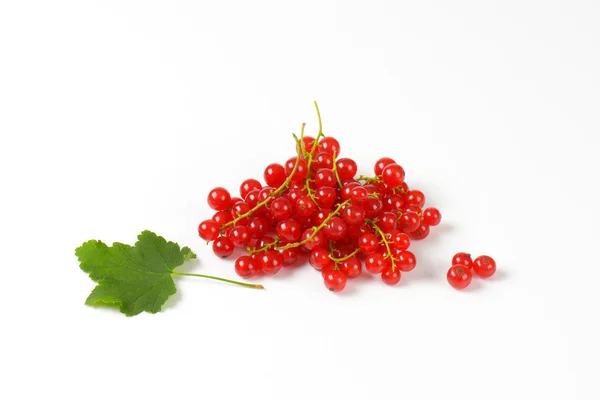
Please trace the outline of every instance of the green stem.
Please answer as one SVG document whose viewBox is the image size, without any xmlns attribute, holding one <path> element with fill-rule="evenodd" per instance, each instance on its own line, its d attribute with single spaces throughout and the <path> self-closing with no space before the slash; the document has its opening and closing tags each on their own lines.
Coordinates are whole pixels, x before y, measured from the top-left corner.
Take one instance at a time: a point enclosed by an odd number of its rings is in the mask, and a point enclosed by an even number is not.
<svg viewBox="0 0 600 400">
<path fill-rule="evenodd" d="M 385 234 L 381 229 L 374 221 L 370 221 L 371 224 L 375 230 L 382 239 L 387 251 L 388 257 L 391 261 L 392 270 L 394 273 L 395 269 L 395 261 L 393 256 L 392 255 L 391 250 L 389 246 L 389 243 L 386 238 Z"/>
<path fill-rule="evenodd" d="M 355 256 L 360 250 L 361 249 L 357 248 L 351 253 L 344 257 L 340 258 L 335 258 L 330 255 L 329 258 L 336 263 L 340 263 L 350 258 Z"/>
<path fill-rule="evenodd" d="M 338 174 L 336 160 L 337 162 L 337 156 L 336 152 L 334 152 L 333 157 L 333 167 L 332 171 L 334 172 L 339 188 L 342 189 L 343 186 L 340 178 Z"/>
<path fill-rule="evenodd" d="M 171 275 L 187 276 L 191 276 L 204 278 L 216 280 L 229 283 L 238 285 L 250 288 L 259 289 L 264 289 L 264 286 L 260 284 L 253 284 L 236 281 L 209 275 L 189 273 L 179 272 L 174 271 Z"/>
</svg>

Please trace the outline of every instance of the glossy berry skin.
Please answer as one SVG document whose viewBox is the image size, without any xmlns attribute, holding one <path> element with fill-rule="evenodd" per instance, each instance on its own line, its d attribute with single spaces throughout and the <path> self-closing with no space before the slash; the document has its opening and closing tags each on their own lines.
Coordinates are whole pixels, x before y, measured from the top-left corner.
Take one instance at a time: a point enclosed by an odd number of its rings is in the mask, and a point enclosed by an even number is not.
<svg viewBox="0 0 600 400">
<path fill-rule="evenodd" d="M 404 204 L 404 198 L 401 196 L 396 194 L 392 194 L 390 195 L 385 197 L 383 203 L 383 209 L 386 211 L 397 213 L 403 210 Z"/>
<path fill-rule="evenodd" d="M 359 205 L 361 204 L 367 199 L 368 195 L 367 189 L 366 189 L 362 186 L 356 186 L 351 189 L 349 197 L 352 201 L 353 204 Z"/>
<path fill-rule="evenodd" d="M 226 237 L 220 236 L 213 241 L 213 251 L 215 255 L 219 257 L 224 258 L 231 256 L 234 250 L 234 245 L 232 241 Z"/>
<path fill-rule="evenodd" d="M 252 238 L 260 238 L 267 234 L 269 230 L 269 225 L 267 220 L 263 217 L 253 217 L 249 222 L 248 226 L 248 231 Z"/>
<path fill-rule="evenodd" d="M 313 177 L 316 188 L 327 187 L 335 188 L 336 184 L 336 180 L 335 175 L 333 171 L 329 169 L 320 169 Z"/>
<path fill-rule="evenodd" d="M 340 269 L 345 275 L 348 279 L 353 279 L 359 276 L 362 272 L 362 264 L 359 258 L 355 257 L 351 257 L 341 262 Z"/>
<path fill-rule="evenodd" d="M 200 223 L 198 229 L 199 236 L 204 240 L 208 241 L 212 241 L 216 239 L 219 235 L 221 226 L 220 224 L 212 220 L 205 220 Z"/>
<path fill-rule="evenodd" d="M 403 211 L 408 212 L 412 212 L 420 216 L 424 213 L 423 212 L 422 208 L 416 205 L 410 204 L 405 204 Z"/>
<path fill-rule="evenodd" d="M 325 247 L 327 244 L 327 240 L 323 231 L 324 230 L 320 230 L 315 233 L 313 238 L 302 245 L 303 248 L 307 250 L 312 250 L 316 247 Z M 316 228 L 315 227 L 312 227 L 305 229 L 301 236 L 301 241 L 307 240 L 313 233 Z"/>
<path fill-rule="evenodd" d="M 400 165 L 396 164 L 389 164 L 383 169 L 381 178 L 385 184 L 389 187 L 396 187 L 400 185 L 404 181 L 405 175 L 405 171 Z"/>
<path fill-rule="evenodd" d="M 406 250 L 409 248 L 410 244 L 410 239 L 408 235 L 402 232 L 395 231 L 391 236 L 392 244 L 395 249 L 400 250 Z"/>
<path fill-rule="evenodd" d="M 365 219 L 365 212 L 363 208 L 358 205 L 351 204 L 344 207 L 341 211 L 341 216 L 345 222 L 349 225 L 358 225 L 363 223 Z"/>
<path fill-rule="evenodd" d="M 329 169 L 333 169 L 334 164 L 333 160 L 333 156 L 331 154 L 324 152 L 320 152 L 315 158 L 311 166 L 316 171 L 323 168 Z"/>
<path fill-rule="evenodd" d="M 315 197 L 317 205 L 321 208 L 331 208 L 336 201 L 337 193 L 335 189 L 331 187 L 322 187 L 317 189 Z"/>
<path fill-rule="evenodd" d="M 284 220 L 290 218 L 294 211 L 291 204 L 290 200 L 285 197 L 279 197 L 272 200 L 270 207 L 270 212 L 273 217 L 278 221 Z"/>
<path fill-rule="evenodd" d="M 249 205 L 251 209 L 255 207 L 258 204 L 259 200 L 259 196 L 262 189 L 254 189 L 250 191 L 249 191 L 245 197 L 244 200 Z"/>
<path fill-rule="evenodd" d="M 483 255 L 476 258 L 473 262 L 473 272 L 478 276 L 482 278 L 489 278 L 495 273 L 496 269 L 496 262 L 490 257 L 486 255 Z"/>
<path fill-rule="evenodd" d="M 319 271 L 325 267 L 331 267 L 333 264 L 333 262 L 329 256 L 329 252 L 321 247 L 315 247 L 311 252 L 309 258 L 309 262 L 312 267 Z"/>
<path fill-rule="evenodd" d="M 324 221 L 331 213 L 331 209 L 320 209 L 322 210 L 317 210 L 313 215 L 313 224 L 317 226 L 324 222 Z"/>
<path fill-rule="evenodd" d="M 338 217 L 332 217 L 327 224 L 323 230 L 327 238 L 331 240 L 339 240 L 345 238 L 347 233 L 347 224 L 342 218 Z"/>
<path fill-rule="evenodd" d="M 207 197 L 207 200 L 209 207 L 217 211 L 225 210 L 230 207 L 231 199 L 230 193 L 226 189 L 222 187 L 216 187 L 210 191 Z"/>
<path fill-rule="evenodd" d="M 322 149 L 322 151 L 327 153 L 333 155 L 339 156 L 340 152 L 340 145 L 338 141 L 334 138 L 332 137 L 324 137 L 319 143 Z"/>
<path fill-rule="evenodd" d="M 378 249 L 379 245 L 377 237 L 373 234 L 369 233 L 364 233 L 359 236 L 358 242 L 358 246 L 363 254 L 371 254 L 375 253 Z"/>
<path fill-rule="evenodd" d="M 397 163 L 394 160 L 388 157 L 381 157 L 375 164 L 374 168 L 374 172 L 376 176 L 381 177 L 383 170 L 387 165 L 393 164 Z"/>
<path fill-rule="evenodd" d="M 298 259 L 299 257 L 300 251 L 298 247 L 291 247 L 293 248 L 282 249 L 277 251 L 282 258 L 283 262 L 283 266 L 290 266 L 294 264 Z"/>
<path fill-rule="evenodd" d="M 378 222 L 377 221 L 377 226 L 384 232 L 389 232 L 396 229 L 397 223 L 397 218 L 395 214 L 390 212 L 383 212 L 380 216 L 380 218 Z"/>
<path fill-rule="evenodd" d="M 432 226 L 436 226 L 440 224 L 441 220 L 441 214 L 437 208 L 429 207 L 431 208 L 426 208 L 423 212 L 423 217 L 422 215 L 423 220 L 427 225 Z"/>
<path fill-rule="evenodd" d="M 280 254 L 273 250 L 267 250 L 269 251 L 262 252 L 260 258 L 260 262 L 262 269 L 264 273 L 272 275 L 277 273 L 281 269 L 283 265 L 283 260 Z"/>
<path fill-rule="evenodd" d="M 272 163 L 266 167 L 264 172 L 263 177 L 267 185 L 276 188 L 280 186 L 286 180 L 286 176 L 285 169 L 281 164 L 276 163 Z"/>
<path fill-rule="evenodd" d="M 381 272 L 381 277 L 384 283 L 385 283 L 392 286 L 397 284 L 400 281 L 401 277 L 401 273 L 399 268 L 392 268 L 392 267 L 391 263 L 385 265 Z"/>
<path fill-rule="evenodd" d="M 317 209 L 316 205 L 313 201 L 309 196 L 300 196 L 297 200 L 294 208 L 297 214 L 302 217 L 307 217 L 313 214 Z"/>
<path fill-rule="evenodd" d="M 297 241 L 300 237 L 302 233 L 300 229 L 299 223 L 294 219 L 286 219 L 288 220 L 281 221 L 277 224 L 276 228 L 276 232 L 280 239 L 285 242 L 289 243 Z"/>
<path fill-rule="evenodd" d="M 381 253 L 374 253 L 369 255 L 368 255 L 365 261 L 365 267 L 370 273 L 375 274 L 380 274 L 383 269 L 386 263 L 384 257 Z"/>
<path fill-rule="evenodd" d="M 449 284 L 454 288 L 458 290 L 461 290 L 467 287 L 470 283 L 472 279 L 472 275 L 470 270 L 466 267 L 462 265 L 454 265 L 448 270 L 447 275 L 447 279 Z"/>
<path fill-rule="evenodd" d="M 306 161 L 302 159 L 300 159 L 293 175 L 289 180 L 294 183 L 301 182 L 306 178 L 308 173 Z M 297 161 L 297 157 L 293 157 L 288 159 L 285 165 L 285 172 L 286 176 L 290 176 L 294 170 Z"/>
<path fill-rule="evenodd" d="M 401 271 L 406 272 L 413 270 L 416 266 L 417 262 L 416 257 L 412 252 L 408 251 L 401 251 L 398 255 L 395 264 Z"/>
<path fill-rule="evenodd" d="M 413 240 L 422 240 L 426 238 L 429 234 L 430 233 L 430 229 L 428 225 L 423 221 L 422 221 L 419 226 L 415 231 L 408 233 L 409 237 Z"/>
<path fill-rule="evenodd" d="M 266 202 L 267 207 L 270 207 L 270 202 L 271 204 L 272 200 L 273 199 L 269 200 L 272 193 L 275 189 L 269 186 L 267 186 L 262 188 L 259 192 L 258 197 L 258 203 Z"/>
<path fill-rule="evenodd" d="M 372 197 L 368 197 L 366 201 L 364 202 L 363 207 L 365 210 L 365 217 L 368 218 L 374 218 L 379 215 L 382 209 L 382 203 L 379 199 Z"/>
<path fill-rule="evenodd" d="M 232 220 L 231 213 L 226 211 L 217 211 L 213 216 L 211 219 L 215 222 L 220 226 L 224 225 Z"/>
<path fill-rule="evenodd" d="M 451 265 L 462 265 L 469 269 L 472 269 L 473 265 L 473 261 L 470 253 L 460 252 L 454 255 L 451 262 Z"/>
<path fill-rule="evenodd" d="M 339 270 L 329 269 L 325 275 L 324 279 L 324 283 L 328 290 L 333 292 L 337 292 L 341 291 L 345 288 L 347 279 L 343 272 Z"/>
<path fill-rule="evenodd" d="M 247 213 L 250 211 L 250 207 L 246 202 L 242 201 L 239 201 L 233 205 L 231 211 L 231 215 L 233 220 L 237 219 L 238 217 Z M 237 221 L 236 224 L 241 225 L 247 225 L 249 222 L 248 216 Z"/>
<path fill-rule="evenodd" d="M 246 226 L 237 226 L 232 228 L 229 232 L 227 236 L 232 242 L 236 246 L 246 246 L 251 238 L 251 234 Z"/>
<path fill-rule="evenodd" d="M 336 161 L 336 167 L 339 177 L 341 181 L 352 179 L 356 174 L 358 169 L 355 161 L 349 158 L 341 158 Z"/>
<path fill-rule="evenodd" d="M 415 213 L 411 212 L 405 212 L 400 216 L 399 221 L 399 228 L 402 232 L 407 233 L 414 232 L 419 228 L 420 224 L 420 220 L 419 216 Z"/>
<path fill-rule="evenodd" d="M 416 190 L 410 190 L 405 196 L 405 202 L 408 204 L 416 205 L 422 208 L 424 206 L 425 202 L 425 196 L 422 191 Z"/>
<path fill-rule="evenodd" d="M 258 180 L 254 179 L 247 179 L 240 184 L 239 192 L 242 199 L 245 199 L 247 195 L 251 190 L 258 189 L 260 190 L 262 187 L 261 183 Z"/>
<path fill-rule="evenodd" d="M 346 200 L 350 198 L 350 194 L 353 188 L 361 185 L 359 183 L 355 181 L 351 181 L 351 182 L 344 183 L 342 187 L 340 192 L 340 196 L 342 200 Z"/>
<path fill-rule="evenodd" d="M 236 259 L 234 267 L 236 272 L 240 277 L 244 278 L 248 278 L 256 274 L 256 269 L 254 265 L 250 256 L 243 255 Z"/>
</svg>

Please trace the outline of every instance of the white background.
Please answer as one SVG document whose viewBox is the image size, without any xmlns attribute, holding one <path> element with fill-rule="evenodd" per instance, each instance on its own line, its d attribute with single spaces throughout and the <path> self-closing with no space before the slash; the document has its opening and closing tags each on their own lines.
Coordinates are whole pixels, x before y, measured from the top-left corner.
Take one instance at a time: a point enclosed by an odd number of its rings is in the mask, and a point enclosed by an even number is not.
<svg viewBox="0 0 600 400">
<path fill-rule="evenodd" d="M 596 1 L 183 1 L 4 1 L 0 2 L 0 240 L 2 272 L 0 328 L 0 398 L 128 399 L 133 398 L 234 399 L 483 399 L 598 399 L 599 344 L 598 189 L 600 116 L 600 3 Z M 315 98 L 320 104 L 326 133 L 340 139 L 343 156 L 356 158 L 361 172 L 370 173 L 377 157 L 392 156 L 404 166 L 410 186 L 422 189 L 443 214 L 443 222 L 427 240 L 414 246 L 419 265 L 395 287 L 387 287 L 378 279 L 351 281 L 343 295 L 326 292 L 319 274 L 307 266 L 262 280 L 268 290 L 258 291 L 192 278 L 176 278 L 178 292 L 160 314 L 128 318 L 114 311 L 86 307 L 84 301 L 94 284 L 79 268 L 73 250 L 87 239 L 130 243 L 145 228 L 197 251 L 200 260 L 183 270 L 235 278 L 233 260 L 219 261 L 196 235 L 197 223 L 212 215 L 204 199 L 212 186 L 223 185 L 235 192 L 243 178 L 260 177 L 268 162 L 282 162 L 295 153 L 291 134 L 305 121 L 309 132 L 316 133 Z M 498 275 L 487 281 L 475 280 L 469 290 L 457 293 L 444 279 L 452 255 L 458 251 L 492 255 L 498 262 Z"/>
</svg>

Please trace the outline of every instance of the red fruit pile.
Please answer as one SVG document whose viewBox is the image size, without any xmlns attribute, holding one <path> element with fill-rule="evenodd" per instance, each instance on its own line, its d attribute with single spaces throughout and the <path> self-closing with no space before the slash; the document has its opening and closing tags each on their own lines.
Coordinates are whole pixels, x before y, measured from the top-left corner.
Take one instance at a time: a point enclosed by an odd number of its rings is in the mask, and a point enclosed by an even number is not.
<svg viewBox="0 0 600 400">
<path fill-rule="evenodd" d="M 455 254 L 452 260 L 452 265 L 447 273 L 447 279 L 449 284 L 456 289 L 461 290 L 467 287 L 471 282 L 473 273 L 479 277 L 484 278 L 489 278 L 496 272 L 496 264 L 493 258 L 486 255 L 479 256 L 473 261 L 469 253 L 460 252 Z"/>
<path fill-rule="evenodd" d="M 295 135 L 297 154 L 282 164 L 276 163 L 269 164 L 264 171 L 264 185 L 255 179 L 246 179 L 239 187 L 240 197 L 233 197 L 225 188 L 217 187 L 208 194 L 208 205 L 217 212 L 211 218 L 200 223 L 198 231 L 201 238 L 212 243 L 214 254 L 223 258 L 231 256 L 237 246 L 246 252 L 235 260 L 235 272 L 245 279 L 260 274 L 276 274 L 282 267 L 301 264 L 302 254 L 307 254 L 310 265 L 321 272 L 326 288 L 336 292 L 344 289 L 347 279 L 357 278 L 365 268 L 370 274 L 379 274 L 386 284 L 394 285 L 400 281 L 401 272 L 411 271 L 416 265 L 416 257 L 409 249 L 411 241 L 424 239 L 430 234 L 430 226 L 438 225 L 442 218 L 437 208 L 424 208 L 425 196 L 420 190 L 410 190 L 405 181 L 405 170 L 390 157 L 381 158 L 374 164 L 374 177 L 357 177 L 357 164 L 352 158 L 338 158 L 341 147 L 334 137 L 325 137 L 321 130 L 316 138 L 301 135 L 299 140 Z"/>
</svg>

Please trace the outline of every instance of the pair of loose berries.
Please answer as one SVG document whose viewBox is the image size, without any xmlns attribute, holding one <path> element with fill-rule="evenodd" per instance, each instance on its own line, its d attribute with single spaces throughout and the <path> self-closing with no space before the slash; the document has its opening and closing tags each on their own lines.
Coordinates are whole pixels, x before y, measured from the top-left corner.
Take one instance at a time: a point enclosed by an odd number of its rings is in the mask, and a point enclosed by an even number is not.
<svg viewBox="0 0 600 400">
<path fill-rule="evenodd" d="M 465 288 L 471 283 L 472 277 L 472 273 L 482 278 L 489 278 L 496 272 L 496 264 L 492 257 L 485 255 L 480 256 L 473 260 L 472 261 L 471 255 L 463 252 L 458 252 L 452 259 L 452 265 L 447 274 L 447 279 L 450 285 L 456 289 L 461 290 Z"/>
</svg>

